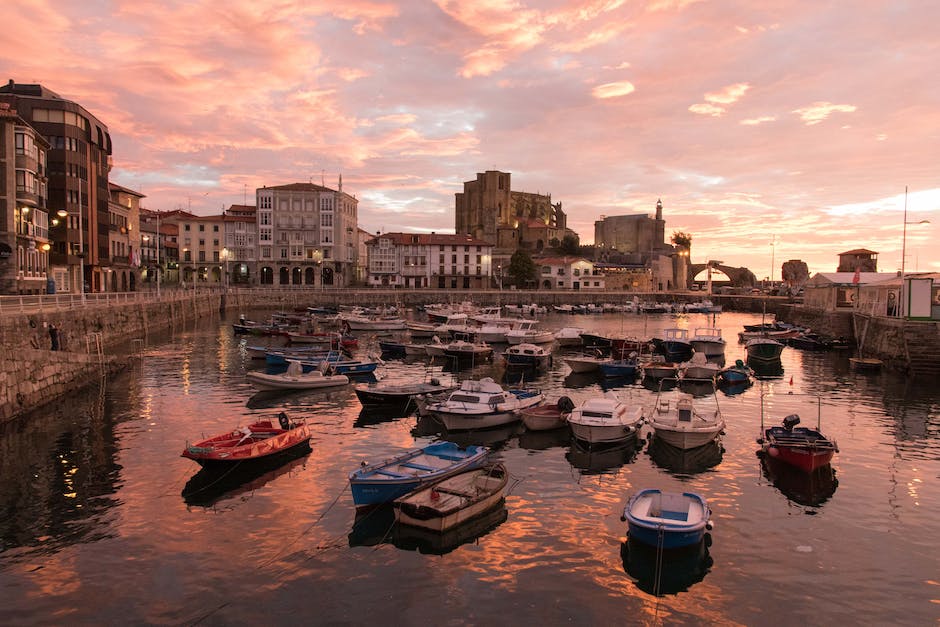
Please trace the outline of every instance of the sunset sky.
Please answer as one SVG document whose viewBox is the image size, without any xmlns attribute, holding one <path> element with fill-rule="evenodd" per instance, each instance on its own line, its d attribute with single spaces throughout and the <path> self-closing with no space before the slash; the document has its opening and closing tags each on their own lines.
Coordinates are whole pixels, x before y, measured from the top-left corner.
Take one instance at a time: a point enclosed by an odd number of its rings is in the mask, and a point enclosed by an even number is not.
<svg viewBox="0 0 940 627">
<path fill-rule="evenodd" d="M 88 109 L 109 127 L 114 145 L 112 181 L 146 194 L 145 208 L 165 210 L 183 207 L 205 216 L 254 198 L 255 188 L 297 182 L 338 184 L 359 199 L 359 226 L 369 231 L 453 231 L 455 193 L 484 169 L 510 171 L 515 191 L 547 193 L 561 203 L 582 243 L 593 243 L 593 222 L 601 216 L 650 213 L 662 197 L 667 237 L 679 230 L 692 234 L 692 262 L 714 259 L 749 268 L 761 279 L 787 259 L 803 259 L 812 273 L 835 271 L 838 253 L 861 246 L 878 252 L 881 271 L 900 269 L 906 185 L 908 222 L 932 221 L 907 227 L 907 270 L 940 271 L 940 248 L 933 244 L 940 225 L 940 42 L 936 34 L 940 5 L 932 0 L 879 2 L 714 2 L 687 0 L 506 1 L 260 0 L 11 1 L 4 4 L 4 24 L 0 32 L 0 80 L 41 84 Z"/>
</svg>

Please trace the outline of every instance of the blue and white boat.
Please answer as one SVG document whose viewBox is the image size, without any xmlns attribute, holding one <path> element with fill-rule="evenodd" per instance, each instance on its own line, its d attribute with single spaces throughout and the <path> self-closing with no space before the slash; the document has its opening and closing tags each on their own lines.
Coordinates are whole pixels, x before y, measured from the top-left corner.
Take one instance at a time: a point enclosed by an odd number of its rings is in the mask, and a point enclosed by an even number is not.
<svg viewBox="0 0 940 627">
<path fill-rule="evenodd" d="M 667 361 L 678 362 L 686 361 L 692 357 L 693 349 L 688 333 L 688 329 L 678 328 L 670 328 L 664 330 L 664 334 L 661 340 L 661 347 Z"/>
<path fill-rule="evenodd" d="M 374 464 L 363 463 L 362 467 L 349 474 L 349 480 L 355 506 L 368 506 L 390 502 L 421 487 L 461 472 L 479 467 L 485 463 L 489 448 L 471 445 L 463 448 L 452 442 L 438 442 L 424 447 L 412 450 Z"/>
<path fill-rule="evenodd" d="M 753 370 L 738 358 L 735 363 L 720 370 L 718 377 L 720 383 L 725 383 L 730 385 L 739 384 L 750 383 L 753 376 Z"/>
<path fill-rule="evenodd" d="M 621 519 L 628 522 L 628 535 L 632 539 L 657 548 L 668 549 L 695 545 L 703 540 L 706 529 L 711 529 L 710 516 L 711 512 L 703 496 L 691 492 L 675 493 L 663 492 L 658 489 L 644 489 L 632 496 L 625 508 Z"/>
<path fill-rule="evenodd" d="M 631 356 L 623 359 L 612 359 L 599 362 L 599 368 L 604 377 L 636 377 L 640 368 L 635 352 Z"/>
<path fill-rule="evenodd" d="M 544 370 L 548 369 L 552 363 L 552 357 L 551 350 L 534 344 L 526 343 L 509 346 L 503 353 L 503 358 L 507 366 L 514 367 L 524 367 L 533 368 Z"/>
</svg>

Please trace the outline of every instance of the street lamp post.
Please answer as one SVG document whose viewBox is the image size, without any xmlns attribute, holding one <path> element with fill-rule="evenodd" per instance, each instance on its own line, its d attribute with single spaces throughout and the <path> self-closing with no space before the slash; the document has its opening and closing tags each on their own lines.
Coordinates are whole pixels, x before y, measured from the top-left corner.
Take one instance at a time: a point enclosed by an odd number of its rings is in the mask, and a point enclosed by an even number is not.
<svg viewBox="0 0 940 627">
<path fill-rule="evenodd" d="M 228 264 L 230 252 L 227 248 L 223 248 L 221 252 L 224 264 L 223 286 L 227 292 L 229 279 L 228 278 L 229 264 Z"/>
<path fill-rule="evenodd" d="M 498 288 L 501 293 L 502 290 L 502 277 L 501 264 L 497 264 L 497 272 Z"/>
</svg>

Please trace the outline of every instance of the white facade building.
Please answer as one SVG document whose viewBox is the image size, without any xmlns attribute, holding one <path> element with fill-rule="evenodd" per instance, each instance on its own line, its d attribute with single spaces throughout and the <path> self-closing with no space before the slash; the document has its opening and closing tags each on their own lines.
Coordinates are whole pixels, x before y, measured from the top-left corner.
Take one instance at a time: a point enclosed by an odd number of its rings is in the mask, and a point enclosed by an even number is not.
<svg viewBox="0 0 940 627">
<path fill-rule="evenodd" d="M 367 241 L 368 257 L 367 283 L 371 286 L 400 286 L 404 288 L 479 289 L 490 287 L 492 268 L 492 244 L 461 234 L 447 234 L 385 233 Z"/>
<path fill-rule="evenodd" d="M 358 200 L 342 191 L 341 177 L 337 191 L 319 185 L 299 183 L 256 189 L 258 241 L 258 279 L 260 284 L 277 285 L 335 286 L 344 287 L 354 282 L 358 256 L 357 216 Z"/>
<path fill-rule="evenodd" d="M 539 288 L 547 289 L 605 290 L 604 276 L 594 274 L 594 264 L 586 259 L 579 257 L 566 257 L 547 257 L 534 260 L 539 270 Z"/>
</svg>

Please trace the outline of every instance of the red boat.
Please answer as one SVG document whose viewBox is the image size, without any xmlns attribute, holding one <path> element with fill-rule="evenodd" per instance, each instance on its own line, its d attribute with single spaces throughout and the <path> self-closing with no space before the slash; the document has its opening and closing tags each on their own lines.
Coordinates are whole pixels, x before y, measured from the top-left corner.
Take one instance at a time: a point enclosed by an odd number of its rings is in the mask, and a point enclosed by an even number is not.
<svg viewBox="0 0 940 627">
<path fill-rule="evenodd" d="M 772 458 L 777 459 L 809 473 L 830 463 L 834 455 L 838 450 L 835 441 L 826 438 L 819 430 L 795 426 L 801 420 L 795 413 L 784 418 L 782 426 L 771 427 L 765 430 L 762 446 L 765 453 Z"/>
<path fill-rule="evenodd" d="M 285 412 L 281 412 L 276 419 L 258 421 L 247 426 L 191 444 L 187 444 L 181 455 L 195 461 L 204 467 L 226 465 L 262 460 L 266 461 L 277 455 L 296 452 L 299 447 L 309 447 L 310 430 L 305 422 L 301 423 L 291 421 Z"/>
</svg>

